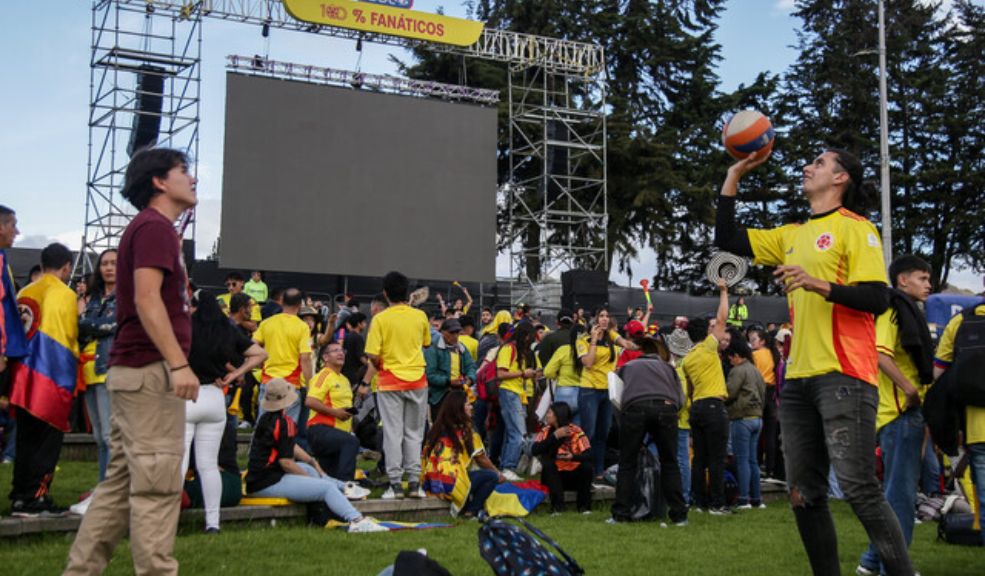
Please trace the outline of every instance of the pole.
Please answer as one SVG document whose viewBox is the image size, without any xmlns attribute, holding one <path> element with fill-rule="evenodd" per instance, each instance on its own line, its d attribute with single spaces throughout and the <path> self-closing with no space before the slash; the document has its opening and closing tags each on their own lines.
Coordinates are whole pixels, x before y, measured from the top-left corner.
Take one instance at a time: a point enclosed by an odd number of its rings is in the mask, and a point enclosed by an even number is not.
<svg viewBox="0 0 985 576">
<path fill-rule="evenodd" d="M 887 96 L 887 70 L 886 57 L 884 0 L 879 0 L 878 12 L 879 32 L 880 102 L 880 160 L 882 240 L 885 265 L 888 266 L 892 260 L 892 231 L 890 178 L 889 165 L 888 125 Z"/>
</svg>

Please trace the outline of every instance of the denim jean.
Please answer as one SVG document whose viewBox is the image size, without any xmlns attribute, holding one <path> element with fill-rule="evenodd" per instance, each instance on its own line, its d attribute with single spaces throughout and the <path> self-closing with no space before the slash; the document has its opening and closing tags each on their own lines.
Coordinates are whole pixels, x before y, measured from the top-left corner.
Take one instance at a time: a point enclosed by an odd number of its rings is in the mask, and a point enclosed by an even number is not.
<svg viewBox="0 0 985 576">
<path fill-rule="evenodd" d="M 286 474 L 276 484 L 254 493 L 255 496 L 281 498 L 285 498 L 293 502 L 306 503 L 323 501 L 332 513 L 342 518 L 347 522 L 351 522 L 363 516 L 351 504 L 343 494 L 344 483 L 340 481 L 327 476 L 320 476 L 314 468 L 301 462 L 296 462 L 308 475 Z"/>
<path fill-rule="evenodd" d="M 675 523 L 687 520 L 687 510 L 681 486 L 680 470 L 677 463 L 678 425 L 678 412 L 675 405 L 655 399 L 636 401 L 623 409 L 619 419 L 619 471 L 617 475 L 616 498 L 612 508 L 612 517 L 619 521 L 631 520 L 633 505 L 639 493 L 638 475 L 640 451 L 647 435 L 656 445 L 660 466 L 660 494 L 666 500 L 670 519 Z"/>
<path fill-rule="evenodd" d="M 526 410 L 522 403 L 520 395 L 508 390 L 500 389 L 499 394 L 502 422 L 505 431 L 505 435 L 501 457 L 501 469 L 514 470 L 518 465 L 526 429 Z"/>
<path fill-rule="evenodd" d="M 93 436 L 97 446 L 97 454 L 99 470 L 99 481 L 104 481 L 109 460 L 110 412 L 109 394 L 104 384 L 94 384 L 88 386 L 84 395 L 87 410 L 92 427 Z"/>
<path fill-rule="evenodd" d="M 911 409 L 884 426 L 878 433 L 879 444 L 882 450 L 884 466 L 884 477 L 883 482 L 885 497 L 898 519 L 905 542 L 909 545 L 912 541 L 916 502 L 917 488 L 921 470 L 923 457 L 921 450 L 924 437 L 924 419 L 920 409 Z M 879 556 L 874 546 L 870 545 L 860 558 L 860 564 L 872 571 L 880 568 Z"/>
<path fill-rule="evenodd" d="M 17 430 L 16 425 L 16 419 L 11 415 L 5 428 L 6 441 L 1 460 L 9 462 L 14 462 L 16 455 L 16 434 Z"/>
<path fill-rule="evenodd" d="M 985 516 L 985 443 L 978 443 L 967 446 L 970 457 L 970 468 L 973 482 L 976 488 L 976 492 L 978 501 L 978 506 L 980 517 Z M 983 544 L 985 544 L 985 530 L 982 530 L 982 536 Z"/>
<path fill-rule="evenodd" d="M 730 421 L 730 436 L 736 459 L 739 489 L 738 504 L 743 505 L 752 502 L 757 503 L 761 502 L 760 483 L 760 473 L 757 456 L 759 439 L 762 428 L 762 418 L 745 418 Z"/>
<path fill-rule="evenodd" d="M 692 464 L 692 476 L 691 499 L 699 508 L 721 508 L 726 505 L 724 489 L 724 475 L 727 457 L 726 449 L 729 433 L 729 423 L 724 402 L 718 398 L 704 398 L 694 402 L 691 407 L 690 417 L 691 433 L 693 442 L 694 456 Z"/>
<path fill-rule="evenodd" d="M 681 477 L 682 491 L 685 503 L 691 504 L 690 495 L 691 477 L 690 454 L 689 446 L 690 436 L 690 429 L 678 429 L 678 435 L 677 456 Z"/>
<path fill-rule="evenodd" d="M 780 416 L 789 493 L 800 536 L 815 575 L 840 574 L 836 532 L 828 504 L 828 469 L 832 467 L 847 501 L 863 526 L 889 574 L 909 575 L 913 572 L 900 524 L 883 494 L 875 474 L 875 422 L 879 391 L 870 383 L 836 372 L 813 377 L 787 380 L 781 393 Z"/>
<path fill-rule="evenodd" d="M 593 463 L 593 471 L 596 476 L 601 476 L 604 472 L 604 464 L 606 453 L 606 440 L 611 426 L 612 414 L 612 408 L 607 389 L 602 390 L 586 388 L 580 388 L 578 396 L 578 411 L 582 423 L 581 427 L 588 438 L 592 449 Z"/>
<path fill-rule="evenodd" d="M 498 474 L 491 470 L 483 469 L 479 469 L 468 472 L 471 486 L 469 494 L 463 509 L 463 511 L 476 515 L 483 510 L 484 504 L 498 483 Z"/>
<path fill-rule="evenodd" d="M 353 480 L 356 467 L 356 461 L 360 446 L 358 438 L 353 434 L 325 424 L 316 424 L 308 428 L 308 438 L 311 449 L 310 454 L 317 458 L 322 470 L 332 477 L 345 481 Z"/>
<path fill-rule="evenodd" d="M 942 490 L 940 483 L 941 472 L 940 463 L 935 452 L 933 443 L 928 437 L 922 458 L 922 464 L 920 480 L 921 489 L 924 494 L 930 496 L 941 494 Z"/>
<path fill-rule="evenodd" d="M 572 416 L 572 423 L 581 427 L 581 419 L 579 413 L 579 395 L 580 387 L 576 386 L 562 386 L 558 385 L 555 389 L 555 401 L 564 402 L 571 408 Z"/>
</svg>

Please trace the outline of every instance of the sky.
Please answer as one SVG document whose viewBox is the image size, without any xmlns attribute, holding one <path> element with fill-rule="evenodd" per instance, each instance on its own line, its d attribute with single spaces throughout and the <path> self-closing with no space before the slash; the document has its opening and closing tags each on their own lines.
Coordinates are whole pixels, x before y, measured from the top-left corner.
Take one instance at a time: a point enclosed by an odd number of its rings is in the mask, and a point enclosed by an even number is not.
<svg viewBox="0 0 985 576">
<path fill-rule="evenodd" d="M 42 247 L 55 239 L 77 249 L 83 234 L 88 131 L 91 2 L 84 0 L 52 2 L 16 2 L 5 5 L 5 30 L 0 39 L 0 48 L 7 56 L 4 87 L 0 92 L 0 124 L 6 128 L 0 139 L 0 166 L 5 180 L 0 202 L 16 209 L 21 233 L 14 246 Z M 364 43 L 362 54 L 356 51 L 353 42 L 273 29 L 268 39 L 262 38 L 258 27 L 206 19 L 203 25 L 201 122 L 197 168 L 199 176 L 196 242 L 200 257 L 208 253 L 218 233 L 221 195 L 225 89 L 225 56 L 232 54 L 268 54 L 271 59 L 382 74 L 397 72 L 389 58 L 390 54 L 406 60 L 406 52 L 396 47 Z M 794 0 L 728 0 L 715 40 L 722 45 L 723 60 L 718 71 L 723 92 L 752 82 L 760 71 L 782 72 L 797 58 L 795 32 L 801 22 L 792 16 Z M 611 278 L 622 284 L 635 285 L 638 279 L 651 276 L 655 268 L 653 252 L 644 252 L 633 266 L 634 278 L 613 270 Z M 414 9 L 432 13 L 441 6 L 449 16 L 464 16 L 464 5 L 454 0 L 415 0 Z M 952 284 L 981 291 L 981 276 L 970 271 L 952 273 Z M 498 258 L 497 275 L 509 274 L 508 258 Z"/>
</svg>

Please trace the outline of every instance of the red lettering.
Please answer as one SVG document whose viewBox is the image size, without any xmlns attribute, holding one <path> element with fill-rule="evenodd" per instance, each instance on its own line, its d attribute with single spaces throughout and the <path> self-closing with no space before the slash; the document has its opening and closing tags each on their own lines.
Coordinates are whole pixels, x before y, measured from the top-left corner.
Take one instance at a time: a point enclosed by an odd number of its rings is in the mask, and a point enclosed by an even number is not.
<svg viewBox="0 0 985 576">
<path fill-rule="evenodd" d="M 440 36 L 444 36 L 444 32 L 445 32 L 443 24 L 437 24 L 437 36 L 442 37 Z"/>
</svg>

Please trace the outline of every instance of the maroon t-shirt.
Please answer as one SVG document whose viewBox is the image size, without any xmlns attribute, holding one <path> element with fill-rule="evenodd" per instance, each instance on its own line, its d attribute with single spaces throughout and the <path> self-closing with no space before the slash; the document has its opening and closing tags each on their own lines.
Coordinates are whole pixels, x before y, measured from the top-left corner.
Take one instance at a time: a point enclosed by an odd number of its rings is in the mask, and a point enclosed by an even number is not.
<svg viewBox="0 0 985 576">
<path fill-rule="evenodd" d="M 164 359 L 145 331 L 138 316 L 134 298 L 135 292 L 134 272 L 140 268 L 156 268 L 164 272 L 161 295 L 178 342 L 185 354 L 189 352 L 191 340 L 191 325 L 188 290 L 188 282 L 179 237 L 173 225 L 164 215 L 152 208 L 146 208 L 136 215 L 126 229 L 119 243 L 117 269 L 116 300 L 117 331 L 110 353 L 109 365 L 140 367 Z"/>
</svg>

